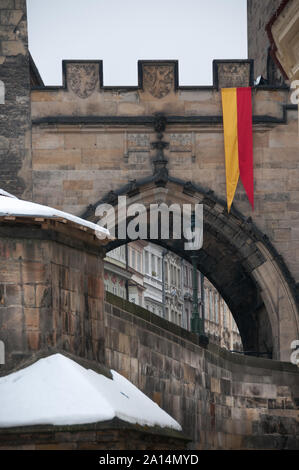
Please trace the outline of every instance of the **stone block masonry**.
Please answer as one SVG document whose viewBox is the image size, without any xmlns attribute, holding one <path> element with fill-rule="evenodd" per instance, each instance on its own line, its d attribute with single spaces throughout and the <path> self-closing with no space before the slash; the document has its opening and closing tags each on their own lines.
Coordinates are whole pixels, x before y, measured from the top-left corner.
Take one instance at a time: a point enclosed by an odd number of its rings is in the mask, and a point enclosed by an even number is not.
<svg viewBox="0 0 299 470">
<path fill-rule="evenodd" d="M 182 425 L 184 434 L 192 438 L 191 449 L 299 449 L 299 369 L 291 364 L 229 353 L 212 344 L 205 348 L 199 345 L 197 336 L 137 306 L 117 297 L 110 293 L 106 293 L 105 313 L 106 365 L 117 370 L 130 380 Z"/>
<path fill-rule="evenodd" d="M 15 0 L 5 0 L 0 2 L 0 80 L 4 83 L 5 91 L 5 103 L 0 105 L 0 163 L 1 167 L 0 178 L 0 187 L 18 196 L 32 198 L 31 169 L 31 132 L 30 99 L 29 58 L 27 31 L 26 2 Z"/>
<path fill-rule="evenodd" d="M 205 348 L 196 335 L 108 292 L 104 303 L 103 276 L 103 249 L 93 234 L 79 230 L 64 228 L 63 222 L 53 221 L 28 220 L 20 218 L 16 220 L 3 220 L 0 225 L 0 340 L 5 343 L 6 363 L 0 366 L 0 374 L 5 375 L 41 357 L 57 352 L 69 354 L 79 362 L 86 359 L 104 369 L 114 369 L 131 381 L 182 425 L 184 435 L 192 439 L 191 449 L 298 449 L 299 370 L 293 364 L 232 354 L 212 344 Z M 8 434 L 0 431 L 0 448 L 67 448 L 71 449 L 82 448 L 88 442 L 88 448 L 124 448 L 123 432 L 109 432 L 109 444 L 104 443 L 104 434 L 89 433 L 90 429 L 76 435 L 75 429 L 26 429 L 11 430 Z M 161 449 L 161 441 L 151 437 L 144 437 L 146 448 Z M 185 443 L 175 441 L 170 437 L 163 448 L 176 448 Z M 132 431 L 132 442 L 143 448 L 139 437 Z"/>
<path fill-rule="evenodd" d="M 0 224 L 1 237 L 0 252 L 0 339 L 5 342 L 6 364 L 1 366 L 0 373 L 5 373 L 25 360 L 41 351 L 50 351 L 54 348 L 73 353 L 80 357 L 104 362 L 103 309 L 104 291 L 102 273 L 103 264 L 98 243 L 85 234 L 85 240 L 57 232 L 54 227 L 43 230 L 39 224 L 34 225 Z"/>
<path fill-rule="evenodd" d="M 269 21 L 282 2 L 282 0 L 247 0 L 247 11 L 248 33 L 248 58 L 254 59 L 255 67 L 255 78 L 261 75 L 265 78 L 267 78 L 267 52 L 270 45 L 266 30 L 266 26 Z"/>
<path fill-rule="evenodd" d="M 0 430 L 0 450 L 114 450 L 182 450 L 187 448 L 188 439 L 180 433 L 175 431 L 161 428 L 150 428 L 128 423 L 115 418 L 114 420 L 106 422 L 86 425 L 66 426 L 31 426 L 19 428 L 13 428 Z"/>
</svg>

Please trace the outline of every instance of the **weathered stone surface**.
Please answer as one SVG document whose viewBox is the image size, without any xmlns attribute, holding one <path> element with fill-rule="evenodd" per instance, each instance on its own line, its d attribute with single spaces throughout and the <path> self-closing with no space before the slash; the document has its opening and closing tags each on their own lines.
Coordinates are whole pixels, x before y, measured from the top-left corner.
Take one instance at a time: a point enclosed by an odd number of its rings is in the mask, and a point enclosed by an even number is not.
<svg viewBox="0 0 299 470">
<path fill-rule="evenodd" d="M 4 341 L 6 346 L 6 364 L 1 368 L 0 373 L 11 370 L 20 360 L 20 355 L 27 357 L 41 350 L 46 352 L 53 348 L 57 348 L 74 353 L 80 356 L 104 362 L 103 337 L 103 307 L 104 289 L 102 277 L 103 262 L 98 251 L 98 243 L 95 249 L 93 238 L 89 250 L 77 240 L 68 236 L 68 241 L 56 235 L 45 232 L 34 226 L 24 227 L 22 231 L 13 227 L 6 231 L 6 237 L 1 237 L 1 250 L 5 257 L 0 257 L 0 339 Z M 126 335 L 122 344 L 122 351 L 128 353 L 130 346 Z M 38 260 L 42 252 L 42 259 Z M 15 259 L 16 254 L 19 259 Z"/>
<path fill-rule="evenodd" d="M 267 52 L 270 45 L 265 27 L 270 20 L 272 16 L 281 4 L 281 0 L 264 0 L 262 4 L 259 0 L 248 0 L 247 4 L 248 26 L 248 57 L 255 60 L 255 78 L 262 74 L 265 79 L 267 76 Z"/>
<path fill-rule="evenodd" d="M 5 450 L 111 450 L 182 450 L 187 448 L 188 438 L 179 432 L 169 430 L 138 426 L 118 419 L 115 419 L 109 422 L 86 425 L 64 426 L 51 427 L 43 426 L 25 427 L 18 432 L 12 429 L 0 432 L 0 449 Z"/>
<path fill-rule="evenodd" d="M 1 104 L 0 121 L 0 132 L 1 136 L 0 155 L 1 170 L 0 177 L 0 187 L 20 196 L 25 195 L 29 198 L 32 194 L 31 177 L 31 150 L 30 93 L 29 66 L 26 15 L 26 2 L 15 2 L 8 0 L 2 0 L 0 8 L 0 49 L 2 53 L 1 62 L 0 80 L 4 81 L 5 89 L 5 104 Z"/>
<path fill-rule="evenodd" d="M 169 94 L 174 88 L 174 66 L 169 65 L 151 64 L 143 64 L 143 85 L 144 91 L 150 93 L 154 97 L 159 99 L 163 98 Z"/>
<path fill-rule="evenodd" d="M 218 84 L 219 88 L 234 87 L 243 87 L 250 86 L 250 64 L 248 63 L 239 64 L 232 62 L 228 63 L 218 63 L 217 67 L 218 79 Z"/>
<path fill-rule="evenodd" d="M 80 98 L 88 98 L 95 90 L 99 80 L 99 64 L 89 63 L 87 61 L 84 63 L 67 63 L 67 83 L 70 89 Z"/>
<path fill-rule="evenodd" d="M 298 424 L 298 404 L 294 398 L 297 385 L 299 393 L 299 370 L 294 366 L 273 361 L 231 354 L 211 344 L 206 350 L 191 341 L 191 332 L 186 340 L 181 337 L 178 345 L 176 335 L 169 328 L 169 323 L 151 314 L 151 318 L 143 319 L 143 309 L 107 293 L 105 312 L 107 326 L 105 332 L 106 362 L 107 366 L 119 370 L 156 402 L 182 424 L 184 433 L 192 437 L 191 449 L 240 449 L 255 448 L 280 449 L 285 448 L 298 449 L 299 443 L 296 439 Z M 158 344 L 160 339 L 163 344 L 163 356 L 152 345 Z M 154 333 L 150 331 L 148 320 L 152 326 L 160 324 Z M 132 339 L 136 343 L 132 350 L 127 345 Z M 123 335 L 125 324 L 129 326 L 128 333 Z M 284 367 L 291 369 L 286 375 Z M 127 307 L 127 311 L 121 308 L 121 304 Z M 136 316 L 140 318 L 136 327 Z M 197 364 L 201 364 L 199 372 Z"/>
</svg>

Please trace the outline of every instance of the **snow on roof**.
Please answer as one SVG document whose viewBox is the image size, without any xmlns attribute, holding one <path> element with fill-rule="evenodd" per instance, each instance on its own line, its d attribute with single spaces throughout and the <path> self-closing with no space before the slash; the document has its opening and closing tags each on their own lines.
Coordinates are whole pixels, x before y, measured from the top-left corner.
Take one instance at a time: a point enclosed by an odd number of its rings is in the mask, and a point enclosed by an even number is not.
<svg viewBox="0 0 299 470">
<path fill-rule="evenodd" d="M 17 199 L 16 196 L 13 195 L 1 189 L 0 190 L 0 195 L 3 196 L 10 197 L 16 199 Z"/>
<path fill-rule="evenodd" d="M 110 420 L 116 417 L 125 421 L 142 425 L 166 427 L 181 431 L 181 426 L 169 415 L 128 380 L 116 372 L 112 370 L 113 380 L 91 370 L 83 367 L 74 361 L 60 354 L 55 354 L 39 360 L 35 363 L 21 370 L 0 378 L 0 427 L 9 427 L 48 424 L 55 425 L 72 425 Z"/>
<path fill-rule="evenodd" d="M 108 230 L 94 223 L 85 220 L 79 217 L 73 215 L 50 207 L 19 199 L 0 189 L 0 216 L 33 217 L 64 219 L 72 222 L 81 226 L 87 227 L 97 232 L 98 236 L 101 231 L 101 238 L 107 238 L 111 235 Z"/>
</svg>

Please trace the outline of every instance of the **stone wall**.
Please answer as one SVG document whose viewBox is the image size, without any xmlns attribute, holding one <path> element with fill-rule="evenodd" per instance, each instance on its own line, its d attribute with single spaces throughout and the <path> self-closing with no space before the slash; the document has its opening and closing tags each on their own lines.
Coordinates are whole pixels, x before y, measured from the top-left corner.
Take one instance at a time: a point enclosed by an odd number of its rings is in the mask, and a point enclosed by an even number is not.
<svg viewBox="0 0 299 470">
<path fill-rule="evenodd" d="M 270 44 L 265 27 L 282 2 L 282 0 L 247 0 L 247 23 L 248 45 L 248 56 L 250 59 L 254 59 L 254 72 L 255 78 L 261 75 L 265 78 L 267 78 L 267 64 L 268 50 Z"/>
<path fill-rule="evenodd" d="M 213 192 L 222 200 L 226 201 L 225 164 L 222 119 L 221 94 L 216 85 L 225 79 L 229 86 L 239 83 L 239 72 L 246 75 L 241 85 L 250 83 L 248 67 L 243 70 L 243 63 L 229 64 L 223 61 L 214 67 L 214 87 L 175 87 L 178 78 L 176 68 L 170 61 L 155 66 L 152 72 L 158 74 L 163 64 L 171 64 L 169 75 L 173 80 L 160 85 L 160 92 L 166 93 L 158 99 L 142 73 L 139 77 L 140 86 L 128 88 L 104 87 L 99 77 L 95 83 L 90 95 L 82 99 L 74 87 L 68 66 L 82 66 L 80 62 L 64 64 L 65 78 L 65 87 L 48 87 L 33 90 L 31 97 L 33 126 L 32 139 L 33 197 L 35 201 L 82 215 L 90 204 L 94 204 L 111 190 L 115 191 L 134 179 L 140 180 L 153 174 L 153 160 L 155 153 L 151 145 L 157 139 L 153 126 L 153 115 L 161 111 L 168 117 L 164 140 L 170 144 L 165 151 L 169 176 L 191 182 Z M 266 234 L 286 263 L 294 279 L 299 281 L 298 220 L 299 209 L 298 124 L 298 112 L 290 106 L 288 90 L 283 88 L 274 89 L 261 87 L 253 90 L 253 135 L 255 208 L 253 212 L 240 181 L 234 200 L 234 207 L 245 217 L 250 217 L 262 233 Z M 90 63 L 97 71 L 101 64 Z"/>
<path fill-rule="evenodd" d="M 36 358 L 59 351 L 71 354 L 73 358 L 83 358 L 95 361 L 124 375 L 182 424 L 184 434 L 193 438 L 191 448 L 207 449 L 284 448 L 299 448 L 298 435 L 299 375 L 297 367 L 291 364 L 228 353 L 211 343 L 206 349 L 198 336 L 139 307 L 109 293 L 104 306 L 102 249 L 94 235 L 70 227 L 59 221 L 19 220 L 2 220 L 0 227 L 0 338 L 6 345 L 6 364 L 0 368 L 0 374 L 4 375 L 25 365 Z M 71 448 L 79 445 L 74 437 Z M 56 440 L 48 445 L 58 445 Z M 45 444 L 38 441 L 37 446 Z"/>
<path fill-rule="evenodd" d="M 187 445 L 188 439 L 179 432 L 156 427 L 152 428 L 135 425 L 116 419 L 107 422 L 85 425 L 61 426 L 31 426 L 16 428 L 0 429 L 0 450 L 181 450 L 186 449 Z"/>
<path fill-rule="evenodd" d="M 31 167 L 31 133 L 30 100 L 29 59 L 27 33 L 26 0 L 2 0 L 0 4 L 0 80 L 4 82 L 5 90 L 5 103 L 0 105 L 0 163 L 1 167 L 0 178 L 0 187 L 19 196 L 32 198 Z"/>
<path fill-rule="evenodd" d="M 104 362 L 103 323 L 103 280 L 102 273 L 103 265 L 99 249 L 99 243 L 86 239 L 79 239 L 80 234 L 61 233 L 55 225 L 46 229 L 41 227 L 42 223 L 23 224 L 1 222 L 0 230 L 0 338 L 5 344 L 6 362 L 0 369 L 0 373 L 5 373 L 27 358 L 41 351 L 46 351 L 52 348 L 73 353 L 81 357 Z"/>
<path fill-rule="evenodd" d="M 183 432 L 194 440 L 190 448 L 208 449 L 299 449 L 299 423 L 298 419 L 299 399 L 299 369 L 291 364 L 228 353 L 211 343 L 206 349 L 200 346 L 195 335 L 133 304 L 107 293 L 105 308 L 106 365 L 124 375 L 179 422 L 183 427 Z"/>
</svg>

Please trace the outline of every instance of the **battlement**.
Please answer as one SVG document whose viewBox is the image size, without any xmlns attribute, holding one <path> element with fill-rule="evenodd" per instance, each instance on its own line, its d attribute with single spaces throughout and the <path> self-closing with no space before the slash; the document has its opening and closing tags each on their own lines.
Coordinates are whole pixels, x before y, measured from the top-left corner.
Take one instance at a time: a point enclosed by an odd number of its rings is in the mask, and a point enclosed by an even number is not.
<svg viewBox="0 0 299 470">
<path fill-rule="evenodd" d="M 178 60 L 144 60 L 138 61 L 138 86 L 104 86 L 103 79 L 103 62 L 94 60 L 66 60 L 62 62 L 63 80 L 63 86 L 43 86 L 33 87 L 31 95 L 32 105 L 32 116 L 34 124 L 48 123 L 99 123 L 108 124 L 118 118 L 119 123 L 147 124 L 152 122 L 146 117 L 152 117 L 155 113 L 160 112 L 167 114 L 170 118 L 169 124 L 176 117 L 175 123 L 212 124 L 222 124 L 221 96 L 220 89 L 226 87 L 241 87 L 252 86 L 254 90 L 253 101 L 254 124 L 274 124 L 285 123 L 289 89 L 285 86 L 274 88 L 270 86 L 254 87 L 254 67 L 253 60 L 213 60 L 213 84 L 209 86 L 179 86 Z"/>
<path fill-rule="evenodd" d="M 253 60 L 213 60 L 213 84 L 210 86 L 179 86 L 179 73 L 178 60 L 138 60 L 138 86 L 104 86 L 103 75 L 103 60 L 62 60 L 63 86 L 34 86 L 33 89 L 38 89 L 45 88 L 48 90 L 65 89 L 66 90 L 70 89 L 81 98 L 86 98 L 91 95 L 94 91 L 101 89 L 108 90 L 116 89 L 127 90 L 142 90 L 151 94 L 157 98 L 162 98 L 173 91 L 180 89 L 218 89 L 222 87 L 230 87 L 253 86 L 254 74 L 254 67 Z M 160 86 L 156 87 L 157 81 Z"/>
</svg>

